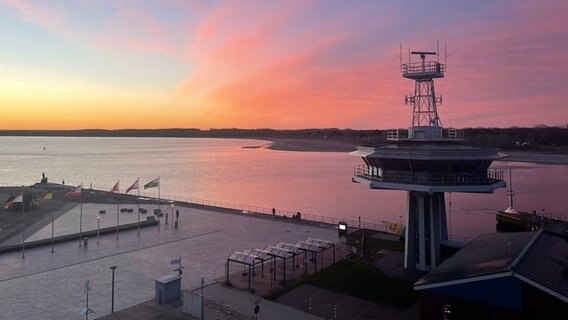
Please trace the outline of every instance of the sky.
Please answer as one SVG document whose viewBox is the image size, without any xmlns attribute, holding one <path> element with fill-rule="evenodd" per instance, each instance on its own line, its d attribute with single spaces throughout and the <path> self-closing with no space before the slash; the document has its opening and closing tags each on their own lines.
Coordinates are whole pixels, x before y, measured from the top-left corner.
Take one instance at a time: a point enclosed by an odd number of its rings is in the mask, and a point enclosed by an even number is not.
<svg viewBox="0 0 568 320">
<path fill-rule="evenodd" d="M 409 127 L 412 108 L 404 104 L 404 97 L 414 90 L 414 82 L 401 76 L 399 54 L 402 44 L 404 61 L 408 60 L 408 49 L 436 51 L 438 42 L 447 44 L 447 70 L 445 79 L 436 79 L 436 92 L 444 97 L 438 110 L 444 127 L 502 127 L 568 124 L 567 88 L 568 84 L 568 0 L 443 1 L 331 0 L 239 1 L 139 0 L 0 0 L 0 129 L 239 128 L 274 128 L 278 129 L 325 128 L 379 129 Z"/>
</svg>

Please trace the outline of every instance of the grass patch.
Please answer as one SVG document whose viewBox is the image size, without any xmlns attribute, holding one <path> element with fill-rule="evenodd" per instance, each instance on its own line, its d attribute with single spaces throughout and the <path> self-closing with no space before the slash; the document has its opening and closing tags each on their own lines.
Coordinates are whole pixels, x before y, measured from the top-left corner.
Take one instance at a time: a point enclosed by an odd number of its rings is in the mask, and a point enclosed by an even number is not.
<svg viewBox="0 0 568 320">
<path fill-rule="evenodd" d="M 417 301 L 418 295 L 413 289 L 412 283 L 402 280 L 388 277 L 369 262 L 360 259 L 356 257 L 349 258 L 351 259 L 344 260 L 309 277 L 306 282 L 323 288 L 343 293 L 389 306 L 400 308 L 405 308 Z"/>
<path fill-rule="evenodd" d="M 395 241 L 383 239 L 372 238 L 372 236 L 378 233 L 378 231 L 364 229 L 362 230 L 358 230 L 345 236 L 348 244 L 356 246 L 360 244 L 361 239 L 363 234 L 365 237 L 365 242 L 368 247 L 370 252 L 374 253 L 384 249 L 393 251 L 404 252 L 404 248 L 405 244 L 404 241 Z"/>
</svg>

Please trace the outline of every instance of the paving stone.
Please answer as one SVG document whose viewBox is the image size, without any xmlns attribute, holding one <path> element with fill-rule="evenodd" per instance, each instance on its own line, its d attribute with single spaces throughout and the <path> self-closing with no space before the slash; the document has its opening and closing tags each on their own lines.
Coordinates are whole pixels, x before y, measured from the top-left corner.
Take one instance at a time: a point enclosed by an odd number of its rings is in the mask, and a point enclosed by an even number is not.
<svg viewBox="0 0 568 320">
<path fill-rule="evenodd" d="M 0 319 L 78 319 L 80 310 L 85 304 L 84 283 L 90 279 L 89 307 L 96 312 L 93 319 L 110 313 L 111 275 L 110 265 L 118 266 L 115 272 L 115 310 L 123 309 L 154 298 L 154 279 L 173 272 L 174 266 L 170 264 L 171 260 L 181 257 L 185 268 L 182 288 L 188 290 L 199 286 L 201 276 L 208 281 L 224 275 L 225 262 L 230 253 L 249 248 L 263 248 L 281 241 L 294 242 L 311 237 L 332 241 L 337 241 L 337 231 L 332 228 L 325 228 L 300 224 L 278 219 L 258 218 L 245 214 L 233 214 L 176 206 L 180 213 L 180 227 L 174 230 L 171 220 L 167 226 L 162 222 L 159 233 L 157 227 L 143 228 L 138 236 L 136 229 L 121 232 L 117 241 L 115 234 L 108 234 L 96 239 L 89 239 L 88 247 L 79 247 L 79 240 L 56 245 L 54 254 L 49 246 L 26 250 L 24 260 L 19 251 L 0 255 Z M 97 213 L 97 206 L 108 207 L 103 204 L 92 205 L 88 209 Z M 136 216 L 137 212 L 124 214 Z"/>
</svg>

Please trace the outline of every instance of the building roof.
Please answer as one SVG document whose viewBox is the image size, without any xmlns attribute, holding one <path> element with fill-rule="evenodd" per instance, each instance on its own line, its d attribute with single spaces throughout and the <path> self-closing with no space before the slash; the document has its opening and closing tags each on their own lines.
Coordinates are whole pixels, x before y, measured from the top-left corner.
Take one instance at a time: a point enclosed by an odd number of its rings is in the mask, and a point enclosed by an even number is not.
<svg viewBox="0 0 568 320">
<path fill-rule="evenodd" d="M 536 232 L 502 233 L 481 235 L 453 256 L 415 283 L 415 289 L 419 290 L 460 284 L 509 276 L 513 276 L 548 293 L 568 302 L 568 235 L 543 230 Z"/>
<path fill-rule="evenodd" d="M 568 236 L 557 233 L 547 231 L 543 231 L 535 240 L 525 254 L 518 259 L 513 265 L 512 268 L 519 278 L 537 287 L 542 286 L 562 295 L 568 300 Z"/>
<path fill-rule="evenodd" d="M 162 276 L 154 280 L 157 282 L 166 284 L 172 282 L 173 282 L 178 280 L 182 278 L 178 275 L 176 274 L 171 274 L 163 276 Z"/>
</svg>

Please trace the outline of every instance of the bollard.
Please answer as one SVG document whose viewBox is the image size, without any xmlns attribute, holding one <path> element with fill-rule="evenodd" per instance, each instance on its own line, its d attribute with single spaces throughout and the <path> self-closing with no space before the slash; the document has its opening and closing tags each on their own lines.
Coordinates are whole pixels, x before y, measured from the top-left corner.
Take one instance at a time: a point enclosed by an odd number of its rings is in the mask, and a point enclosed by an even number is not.
<svg viewBox="0 0 568 320">
<path fill-rule="evenodd" d="M 337 319 L 337 305 L 334 305 L 333 318 L 333 319 Z"/>
<path fill-rule="evenodd" d="M 83 240 L 83 246 L 86 247 L 87 247 L 88 243 L 88 237 L 84 237 Z"/>
<path fill-rule="evenodd" d="M 230 304 L 227 304 L 227 320 L 229 320 L 231 318 L 230 313 L 231 313 L 230 310 Z"/>
<path fill-rule="evenodd" d="M 218 309 L 216 312 L 216 320 L 220 320 L 220 316 L 219 311 Z"/>
<path fill-rule="evenodd" d="M 309 297 L 308 300 L 308 312 L 311 312 L 312 310 L 312 304 L 311 297 Z"/>
</svg>

